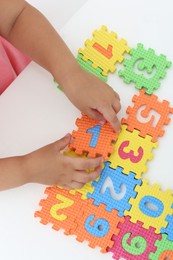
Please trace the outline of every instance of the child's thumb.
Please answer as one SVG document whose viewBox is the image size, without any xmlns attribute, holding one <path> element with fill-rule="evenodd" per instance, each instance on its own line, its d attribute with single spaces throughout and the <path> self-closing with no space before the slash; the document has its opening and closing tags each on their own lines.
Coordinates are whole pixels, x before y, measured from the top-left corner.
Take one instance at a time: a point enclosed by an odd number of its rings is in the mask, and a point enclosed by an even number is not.
<svg viewBox="0 0 173 260">
<path fill-rule="evenodd" d="M 71 138 L 71 136 L 72 135 L 68 134 L 66 135 L 62 138 L 56 142 L 56 148 L 60 151 L 64 149 L 69 143 Z"/>
</svg>

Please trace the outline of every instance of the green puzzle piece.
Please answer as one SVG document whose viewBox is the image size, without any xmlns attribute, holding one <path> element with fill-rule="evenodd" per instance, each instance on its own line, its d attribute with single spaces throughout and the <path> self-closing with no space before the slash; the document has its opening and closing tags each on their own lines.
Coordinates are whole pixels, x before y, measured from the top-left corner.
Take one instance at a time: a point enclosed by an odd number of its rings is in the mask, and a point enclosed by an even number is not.
<svg viewBox="0 0 173 260">
<path fill-rule="evenodd" d="M 173 256 L 173 242 L 168 240 L 166 234 L 162 234 L 162 238 L 160 242 L 158 239 L 155 243 L 155 246 L 157 246 L 157 249 L 155 253 L 151 252 L 149 256 L 149 259 L 153 260 L 162 259 L 169 259 L 171 260 Z M 169 254 L 165 256 L 163 257 L 165 258 L 161 258 L 161 256 L 164 252 Z"/>
<path fill-rule="evenodd" d="M 82 54 L 78 54 L 77 59 L 77 60 L 81 67 L 82 68 L 90 72 L 98 77 L 102 80 L 106 82 L 107 80 L 107 76 L 103 76 L 102 73 L 102 69 L 96 68 L 98 69 L 93 68 L 92 66 L 92 62 L 88 60 L 86 63 L 82 58 L 83 55 Z"/>
<path fill-rule="evenodd" d="M 138 42 L 136 50 L 134 47 L 130 52 L 131 58 L 132 59 L 127 59 L 124 61 L 124 65 L 125 69 L 118 72 L 119 76 L 124 78 L 124 82 L 128 84 L 131 82 L 134 82 L 137 89 L 142 89 L 142 88 L 146 89 L 146 93 L 148 94 L 152 94 L 154 90 L 159 88 L 160 84 L 159 80 L 162 78 L 163 79 L 166 75 L 166 68 L 170 68 L 171 64 L 171 62 L 166 60 L 166 56 L 162 55 L 158 56 L 156 55 L 154 50 L 152 49 L 147 49 L 149 50 L 144 49 L 143 44 L 139 43 Z M 147 74 L 147 76 L 144 75 L 144 70 L 146 70 Z M 137 73 L 135 70 L 135 65 L 138 71 Z M 154 69 L 155 71 L 154 75 L 153 76 Z"/>
</svg>

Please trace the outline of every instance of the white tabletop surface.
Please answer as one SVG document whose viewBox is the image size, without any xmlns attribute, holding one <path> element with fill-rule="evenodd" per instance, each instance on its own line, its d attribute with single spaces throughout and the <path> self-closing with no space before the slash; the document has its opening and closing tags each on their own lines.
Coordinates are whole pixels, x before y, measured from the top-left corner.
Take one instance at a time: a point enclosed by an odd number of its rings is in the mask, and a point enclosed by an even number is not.
<svg viewBox="0 0 173 260">
<path fill-rule="evenodd" d="M 65 134 L 72 131 L 75 127 L 75 119 L 81 114 L 68 100 L 63 93 L 59 91 L 53 83 L 51 75 L 34 63 L 32 62 L 11 85 L 0 98 L 0 157 L 18 155 L 27 153 L 60 138 Z M 59 233 L 51 229 L 51 225 L 45 226 L 39 223 L 39 219 L 34 219 L 34 212 L 39 209 L 38 204 L 44 193 L 45 185 L 30 184 L 22 187 L 0 193 L 0 259 L 5 260 L 26 260 L 69 259 L 82 260 L 111 259 L 111 254 L 104 255 L 99 252 L 99 248 L 94 250 L 89 248 L 86 243 L 78 243 L 73 236 L 66 237 L 61 230 Z M 173 62 L 173 38 L 171 27 L 173 23 L 173 14 L 172 16 L 173 5 L 172 0 L 159 1 L 157 0 L 147 0 L 143 1 L 133 0 L 109 0 L 105 1 L 89 0 L 72 18 L 64 27 L 61 31 L 62 36 L 74 54 L 77 55 L 78 48 L 83 46 L 85 39 L 90 38 L 92 32 L 103 24 L 107 25 L 109 29 L 118 33 L 119 37 L 124 37 L 128 42 L 131 47 L 135 47 L 138 42 L 142 42 L 145 46 L 154 48 L 158 54 L 163 53 Z M 145 177 L 149 179 L 151 184 L 160 183 L 163 189 L 173 189 L 173 176 L 171 160 L 172 160 L 173 148 L 172 142 L 173 138 L 173 121 L 169 126 L 165 127 L 166 132 L 164 137 L 159 139 L 159 146 L 154 152 L 155 157 L 152 161 L 148 163 L 149 169 Z M 127 86 L 116 74 L 110 75 L 108 82 L 121 95 L 122 105 L 122 109 L 119 115 L 119 119 L 125 116 L 125 111 L 128 105 L 132 104 L 131 100 L 133 95 L 139 92 L 132 86 Z M 168 99 L 173 107 L 173 67 L 168 71 L 166 79 L 162 81 L 160 89 L 154 93 L 159 96 L 159 100 Z M 58 30 L 55 7 L 57 2 L 52 0 L 52 4 L 46 8 L 42 5 L 44 12 Z M 50 0 L 43 3 L 50 2 Z"/>
</svg>

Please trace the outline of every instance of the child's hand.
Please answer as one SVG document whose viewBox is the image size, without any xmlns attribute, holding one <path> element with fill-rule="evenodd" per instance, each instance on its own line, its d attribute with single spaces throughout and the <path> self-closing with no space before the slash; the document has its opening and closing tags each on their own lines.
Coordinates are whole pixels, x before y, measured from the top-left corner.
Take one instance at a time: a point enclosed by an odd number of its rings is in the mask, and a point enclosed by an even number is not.
<svg viewBox="0 0 173 260">
<path fill-rule="evenodd" d="M 32 182 L 44 184 L 49 185 L 59 185 L 65 188 L 72 189 L 77 189 L 82 187 L 86 183 L 91 181 L 95 179 L 100 175 L 101 171 L 101 167 L 102 159 L 101 157 L 93 159 L 80 158 L 76 158 L 64 155 L 60 152 L 67 146 L 70 141 L 70 134 L 56 142 L 39 149 L 25 156 L 25 164 L 24 162 L 25 167 L 27 182 Z M 94 168 L 93 172 L 87 173 L 86 170 Z"/>
<path fill-rule="evenodd" d="M 74 72 L 67 76 L 62 85 L 63 90 L 72 103 L 79 109 L 93 119 L 99 121 L 103 121 L 107 120 L 117 132 L 120 130 L 120 124 L 117 117 L 117 114 L 121 108 L 119 95 L 108 85 L 95 76 L 88 72 L 79 68 Z"/>
</svg>

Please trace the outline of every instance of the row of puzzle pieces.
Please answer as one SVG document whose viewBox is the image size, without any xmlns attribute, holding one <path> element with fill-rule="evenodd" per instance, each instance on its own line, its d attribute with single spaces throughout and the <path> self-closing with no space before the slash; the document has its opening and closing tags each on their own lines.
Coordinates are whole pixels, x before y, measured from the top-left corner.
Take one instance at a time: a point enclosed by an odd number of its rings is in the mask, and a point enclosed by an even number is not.
<svg viewBox="0 0 173 260">
<path fill-rule="evenodd" d="M 85 68 L 99 77 L 106 82 L 108 73 L 111 72 L 113 73 L 116 69 L 116 62 L 122 63 L 124 59 L 124 53 L 130 53 L 131 58 L 124 61 L 124 70 L 119 70 L 118 72 L 119 76 L 124 78 L 124 82 L 128 84 L 132 82 L 135 83 L 135 87 L 138 89 L 145 89 L 147 94 L 152 94 L 154 90 L 158 89 L 160 86 L 160 79 L 163 79 L 166 75 L 166 69 L 171 67 L 171 62 L 167 60 L 165 54 L 157 55 L 153 49 L 145 49 L 142 43 L 138 43 L 136 48 L 131 49 L 127 44 L 126 40 L 122 39 L 118 40 L 116 32 L 108 32 L 107 27 L 103 25 L 100 30 L 96 30 L 93 32 L 93 36 L 92 40 L 86 40 L 84 49 L 79 49 L 79 54 L 77 59 L 83 68 Z M 147 73 L 147 77 L 146 74 L 145 69 Z"/>
<path fill-rule="evenodd" d="M 173 195 L 172 191 L 161 192 L 159 185 L 150 186 L 145 179 L 141 179 L 142 175 L 147 169 L 146 162 L 152 159 L 152 149 L 157 147 L 159 137 L 164 136 L 163 126 L 168 124 L 170 120 L 169 115 L 173 110 L 167 101 L 159 102 L 157 96 L 150 94 L 160 86 L 159 79 L 165 77 L 165 69 L 170 66 L 164 55 L 156 56 L 153 50 L 146 51 L 140 43 L 136 50 L 132 49 L 130 53 L 132 59 L 124 61 L 125 71 L 119 71 L 119 75 L 124 77 L 127 83 L 134 81 L 138 89 L 145 88 L 138 94 L 133 97 L 134 106 L 127 109 L 128 118 L 122 118 L 122 130 L 118 137 L 108 122 L 102 125 L 83 114 L 76 122 L 78 129 L 72 133 L 74 141 L 69 147 L 79 155 L 87 154 L 88 156 L 95 157 L 101 154 L 106 161 L 100 178 L 92 183 L 86 184 L 81 190 L 69 191 L 56 187 L 50 187 L 46 189 L 47 198 L 39 203 L 43 208 L 34 215 L 40 217 L 43 224 L 52 223 L 55 230 L 63 228 L 66 234 L 75 234 L 80 241 L 88 240 L 91 247 L 100 246 L 102 252 L 111 251 L 115 259 L 123 258 L 127 260 L 138 259 L 173 259 Z M 92 40 L 87 40 L 85 50 L 79 49 L 78 61 L 82 67 L 99 76 L 102 80 L 106 81 L 108 72 L 115 72 L 115 62 L 123 62 L 123 54 L 130 51 L 125 40 L 118 41 L 116 33 L 109 33 L 104 25 L 100 30 L 94 31 Z M 142 70 L 147 69 L 148 73 L 152 74 L 153 65 L 156 68 L 156 73 L 153 79 L 134 73 L 133 68 L 139 60 L 138 69 Z M 150 208 L 147 204 L 154 205 L 154 209 Z M 160 114 L 156 121 L 155 113 Z"/>
<path fill-rule="evenodd" d="M 115 260 L 121 257 L 132 260 L 135 259 L 167 259 L 160 256 L 169 257 L 172 259 L 173 255 L 173 242 L 167 239 L 167 234 L 158 234 L 155 232 L 155 228 L 150 227 L 146 230 L 140 220 L 133 223 L 128 215 L 124 217 L 118 215 L 118 211 L 114 209 L 110 211 L 106 210 L 106 206 L 101 203 L 99 207 L 94 204 L 92 199 L 82 200 L 80 192 L 75 192 L 75 195 L 66 190 L 55 187 L 48 187 L 45 192 L 48 196 L 46 200 L 41 200 L 40 204 L 43 208 L 41 210 L 36 212 L 35 216 L 41 218 L 41 223 L 44 224 L 52 223 L 54 230 L 64 229 L 66 235 L 76 235 L 78 241 L 82 242 L 85 240 L 89 241 L 89 246 L 93 248 L 97 246 L 101 247 L 101 253 L 109 252 L 113 252 Z M 157 225 L 156 221 L 155 225 Z"/>
</svg>

